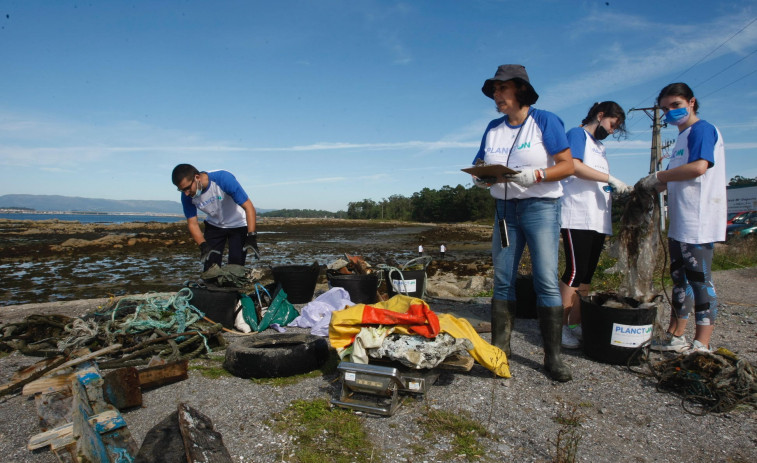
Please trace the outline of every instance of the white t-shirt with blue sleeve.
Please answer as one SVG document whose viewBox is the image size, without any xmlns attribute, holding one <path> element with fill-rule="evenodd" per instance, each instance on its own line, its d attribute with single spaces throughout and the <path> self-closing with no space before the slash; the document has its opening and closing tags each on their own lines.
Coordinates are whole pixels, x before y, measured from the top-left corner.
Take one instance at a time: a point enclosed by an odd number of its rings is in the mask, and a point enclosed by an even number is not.
<svg viewBox="0 0 757 463">
<path fill-rule="evenodd" d="M 722 136 L 717 128 L 704 120 L 700 120 L 679 134 L 668 165 L 668 170 L 702 159 L 708 161 L 709 167 L 703 175 L 690 180 L 667 182 L 668 198 L 668 211 L 670 222 L 669 237 L 681 242 L 693 244 L 702 244 L 725 240 L 727 220 L 727 203 L 724 142 Z"/>
<path fill-rule="evenodd" d="M 608 235 L 612 235 L 611 212 L 611 193 L 603 190 L 609 184 L 590 180 L 585 180 L 572 175 L 563 180 L 563 195 L 561 199 L 561 228 L 577 230 L 591 230 Z M 574 127 L 567 134 L 573 158 L 581 160 L 586 166 L 601 172 L 609 174 L 609 166 L 606 156 L 604 145 L 581 127 Z"/>
<path fill-rule="evenodd" d="M 205 222 L 220 228 L 247 227 L 245 211 L 240 205 L 250 199 L 233 174 L 225 170 L 207 171 L 209 184 L 198 198 L 192 198 L 182 193 L 181 200 L 184 212 L 186 218 L 196 217 L 198 209 L 207 215 Z"/>
<path fill-rule="evenodd" d="M 554 156 L 569 147 L 562 120 L 551 112 L 532 108 L 522 126 L 511 126 L 508 122 L 508 116 L 504 116 L 489 123 L 482 138 L 480 148 L 473 161 L 474 165 L 480 158 L 487 164 L 501 164 L 515 170 L 546 168 L 555 165 Z M 561 182 L 544 182 L 525 188 L 512 182 L 494 184 L 490 189 L 491 196 L 500 199 L 520 199 L 537 197 L 544 198 L 559 198 L 562 194 Z"/>
</svg>

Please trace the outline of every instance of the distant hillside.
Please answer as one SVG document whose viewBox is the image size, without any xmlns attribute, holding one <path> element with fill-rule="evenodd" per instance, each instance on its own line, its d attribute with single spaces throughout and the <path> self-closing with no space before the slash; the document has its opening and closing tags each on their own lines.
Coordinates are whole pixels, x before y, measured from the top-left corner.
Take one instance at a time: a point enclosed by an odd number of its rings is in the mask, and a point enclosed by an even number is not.
<svg viewBox="0 0 757 463">
<path fill-rule="evenodd" d="M 38 195 L 11 194 L 0 196 L 0 208 L 27 208 L 39 211 L 71 211 L 104 212 L 151 213 L 157 213 L 182 214 L 182 207 L 179 201 L 155 200 L 117 200 L 63 196 L 57 195 Z"/>
<path fill-rule="evenodd" d="M 41 195 L 9 194 L 0 196 L 0 209 L 6 208 L 29 209 L 40 211 L 57 211 L 62 212 L 79 211 L 84 212 L 133 213 L 184 214 L 180 201 L 154 200 L 116 200 L 92 198 L 72 197 L 56 195 Z M 271 211 L 273 209 L 263 209 L 255 208 L 258 215 Z"/>
</svg>

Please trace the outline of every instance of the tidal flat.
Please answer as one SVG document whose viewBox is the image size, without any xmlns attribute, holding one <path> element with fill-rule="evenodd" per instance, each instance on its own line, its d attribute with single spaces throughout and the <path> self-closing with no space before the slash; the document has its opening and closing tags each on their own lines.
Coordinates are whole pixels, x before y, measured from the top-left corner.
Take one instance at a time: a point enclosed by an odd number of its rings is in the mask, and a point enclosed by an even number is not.
<svg viewBox="0 0 757 463">
<path fill-rule="evenodd" d="M 36 221 L 1 219 L 0 232 L 5 238 L 0 247 L 0 306 L 97 298 L 154 292 L 176 291 L 187 281 L 196 280 L 202 271 L 197 246 L 190 238 L 184 220 L 173 223 L 146 222 L 114 223 L 84 223 L 55 220 Z M 258 222 L 260 261 L 248 256 L 247 266 L 263 269 L 263 279 L 270 279 L 270 268 L 279 265 L 320 263 L 321 267 L 347 254 L 363 256 L 369 264 L 399 266 L 418 257 L 418 245 L 423 243 L 426 255 L 434 258 L 428 269 L 429 277 L 438 271 L 464 275 L 484 274 L 491 266 L 490 253 L 491 226 L 470 224 L 430 224 L 328 219 L 285 219 L 261 218 Z M 448 249 L 444 260 L 439 259 L 438 249 L 443 242 Z"/>
</svg>

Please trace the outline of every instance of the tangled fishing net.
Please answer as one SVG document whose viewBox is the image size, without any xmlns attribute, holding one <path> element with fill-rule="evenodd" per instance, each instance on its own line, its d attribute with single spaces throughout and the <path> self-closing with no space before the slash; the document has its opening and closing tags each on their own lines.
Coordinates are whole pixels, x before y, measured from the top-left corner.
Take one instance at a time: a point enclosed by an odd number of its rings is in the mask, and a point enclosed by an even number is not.
<svg viewBox="0 0 757 463">
<path fill-rule="evenodd" d="M 204 352 L 212 352 L 209 339 L 221 332 L 222 326 L 203 320 L 204 314 L 191 304 L 192 293 L 189 288 L 184 288 L 170 296 L 151 295 L 120 298 L 98 313 L 81 318 L 73 318 L 57 315 L 44 316 L 34 315 L 27 317 L 23 322 L 6 325 L 0 328 L 0 349 L 5 350 L 18 350 L 25 355 L 51 357 L 83 348 L 94 350 L 115 344 L 122 345 L 121 353 L 130 353 L 125 359 L 136 365 L 146 362 L 147 357 L 156 355 L 173 360 L 184 358 L 191 358 Z"/>
<path fill-rule="evenodd" d="M 740 406 L 749 406 L 757 408 L 757 369 L 748 362 L 725 348 L 720 348 L 714 352 L 694 352 L 677 356 L 655 363 L 648 360 L 645 365 L 649 374 L 657 379 L 657 391 L 668 392 L 680 396 L 682 406 L 687 412 L 697 415 L 728 412 Z"/>
</svg>

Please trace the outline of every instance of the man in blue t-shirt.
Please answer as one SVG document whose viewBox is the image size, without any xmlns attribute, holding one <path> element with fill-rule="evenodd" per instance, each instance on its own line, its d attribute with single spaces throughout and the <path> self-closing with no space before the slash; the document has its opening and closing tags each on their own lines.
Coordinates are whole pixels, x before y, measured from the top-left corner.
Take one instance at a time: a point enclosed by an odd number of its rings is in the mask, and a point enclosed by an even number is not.
<svg viewBox="0 0 757 463">
<path fill-rule="evenodd" d="M 189 164 L 178 164 L 172 172 L 172 180 L 182 194 L 181 201 L 190 234 L 200 248 L 201 259 L 205 271 L 214 264 L 221 265 L 224 248 L 227 242 L 229 247 L 229 264 L 244 265 L 247 252 L 251 250 L 259 258 L 256 230 L 256 212 L 252 202 L 237 180 L 230 172 L 223 170 L 201 172 Z M 198 209 L 206 214 L 204 234 L 200 229 L 197 214 Z"/>
</svg>

